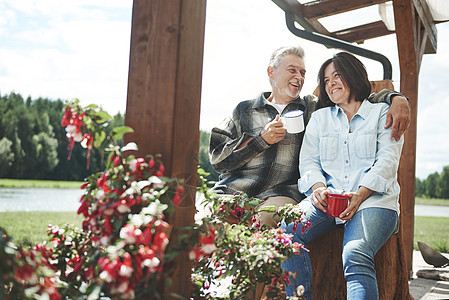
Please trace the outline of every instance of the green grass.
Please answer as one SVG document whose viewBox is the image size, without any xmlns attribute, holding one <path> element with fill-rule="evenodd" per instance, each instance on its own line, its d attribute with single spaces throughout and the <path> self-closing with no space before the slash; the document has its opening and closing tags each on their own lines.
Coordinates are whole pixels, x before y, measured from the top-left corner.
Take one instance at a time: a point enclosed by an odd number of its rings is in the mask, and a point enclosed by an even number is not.
<svg viewBox="0 0 449 300">
<path fill-rule="evenodd" d="M 17 188 L 79 188 L 84 182 L 76 181 L 64 181 L 42 180 L 36 180 L 14 179 L 0 179 L 0 187 Z"/>
<path fill-rule="evenodd" d="M 14 238 L 13 242 L 17 245 L 24 245 L 28 243 L 39 243 L 47 239 L 46 229 L 48 224 L 63 226 L 66 223 L 80 227 L 84 217 L 78 215 L 74 212 L 0 212 L 0 227 L 4 228 L 10 236 Z M 414 239 L 414 248 L 418 251 L 417 241 L 423 242 L 429 245 L 433 248 L 444 253 L 449 253 L 449 237 L 447 233 L 449 226 L 449 217 L 423 217 L 415 216 Z"/>
<path fill-rule="evenodd" d="M 449 199 L 443 199 L 429 198 L 419 197 L 415 197 L 415 204 L 422 205 L 442 206 L 449 206 Z"/>
<path fill-rule="evenodd" d="M 449 217 L 433 217 L 415 216 L 414 233 L 414 249 L 418 250 L 417 241 L 423 242 L 427 244 L 431 247 L 440 252 L 449 253 L 449 237 L 448 233 L 449 225 Z"/>
<path fill-rule="evenodd" d="M 57 225 L 61 226 L 67 223 L 80 228 L 84 217 L 76 214 L 76 212 L 0 212 L 0 228 L 5 229 L 9 236 L 13 238 L 12 242 L 18 246 L 23 245 L 41 243 L 48 239 L 46 231 L 48 224 Z"/>
<path fill-rule="evenodd" d="M 47 180 L 43 180 L 21 179 L 0 179 L 0 187 L 17 188 L 44 188 L 67 189 L 79 189 L 83 182 L 79 181 L 67 181 Z"/>
</svg>

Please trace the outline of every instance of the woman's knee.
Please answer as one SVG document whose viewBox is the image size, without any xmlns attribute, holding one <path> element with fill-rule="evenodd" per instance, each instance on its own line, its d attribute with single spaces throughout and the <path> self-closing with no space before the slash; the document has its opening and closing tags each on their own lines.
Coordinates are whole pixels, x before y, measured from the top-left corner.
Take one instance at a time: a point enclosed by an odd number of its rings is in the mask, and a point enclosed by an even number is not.
<svg viewBox="0 0 449 300">
<path fill-rule="evenodd" d="M 345 274 L 357 272 L 358 268 L 359 270 L 365 269 L 363 272 L 368 272 L 366 271 L 367 268 L 369 273 L 374 272 L 374 255 L 367 245 L 363 241 L 357 240 L 359 241 L 353 241 L 345 244 L 343 248 L 342 255 L 343 269 L 344 267 Z"/>
</svg>

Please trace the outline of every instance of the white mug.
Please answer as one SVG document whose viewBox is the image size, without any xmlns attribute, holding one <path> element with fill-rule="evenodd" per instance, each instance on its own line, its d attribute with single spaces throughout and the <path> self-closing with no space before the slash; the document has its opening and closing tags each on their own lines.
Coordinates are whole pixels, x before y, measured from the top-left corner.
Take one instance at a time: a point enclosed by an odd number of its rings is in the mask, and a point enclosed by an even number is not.
<svg viewBox="0 0 449 300">
<path fill-rule="evenodd" d="M 286 128 L 287 132 L 293 134 L 302 132 L 304 129 L 303 111 L 299 110 L 295 110 L 297 111 L 291 111 L 286 113 L 282 116 L 280 120 L 283 122 L 285 128 Z"/>
</svg>

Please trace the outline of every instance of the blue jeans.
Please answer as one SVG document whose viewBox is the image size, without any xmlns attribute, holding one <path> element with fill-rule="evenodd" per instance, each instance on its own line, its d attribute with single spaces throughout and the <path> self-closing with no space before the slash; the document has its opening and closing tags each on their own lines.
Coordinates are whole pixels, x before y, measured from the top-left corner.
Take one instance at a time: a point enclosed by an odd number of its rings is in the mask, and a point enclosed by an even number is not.
<svg viewBox="0 0 449 300">
<path fill-rule="evenodd" d="M 347 299 L 378 299 L 378 290 L 374 262 L 374 256 L 396 230 L 398 225 L 398 216 L 395 211 L 382 208 L 366 208 L 357 212 L 344 226 L 345 230 L 344 234 L 342 260 L 345 278 L 347 282 Z M 313 240 L 330 230 L 337 227 L 334 217 L 329 216 L 321 210 L 315 208 L 308 198 L 297 204 L 306 211 L 312 225 L 302 234 L 300 225 L 296 233 L 292 232 L 293 223 L 288 225 L 282 222 L 281 228 L 285 229 L 287 233 L 293 234 L 293 241 L 306 245 Z M 287 296 L 293 296 L 296 287 L 302 285 L 305 289 L 304 297 L 308 300 L 312 299 L 311 285 L 312 281 L 312 269 L 310 259 L 307 251 L 301 250 L 301 255 L 294 255 L 282 264 L 283 269 L 295 274 L 297 278 L 289 277 L 291 284 L 286 286 Z"/>
</svg>

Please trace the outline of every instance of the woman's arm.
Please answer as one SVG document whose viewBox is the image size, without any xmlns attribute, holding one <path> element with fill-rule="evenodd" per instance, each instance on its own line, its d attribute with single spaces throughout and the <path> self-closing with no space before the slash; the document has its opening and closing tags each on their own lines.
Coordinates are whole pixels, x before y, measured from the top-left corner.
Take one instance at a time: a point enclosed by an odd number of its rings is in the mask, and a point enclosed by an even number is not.
<svg viewBox="0 0 449 300">
<path fill-rule="evenodd" d="M 311 118 L 307 126 L 301 148 L 299 160 L 299 164 L 300 178 L 298 182 L 300 192 L 301 192 L 308 196 L 312 194 L 313 188 L 316 183 L 321 183 L 326 187 L 326 179 L 323 173 L 321 166 L 319 154 L 319 139 L 320 135 L 319 130 L 319 126 L 316 113 L 314 113 Z"/>
<path fill-rule="evenodd" d="M 383 102 L 389 104 L 390 108 L 388 111 L 386 120 L 385 124 L 385 128 L 392 128 L 391 135 L 391 139 L 394 139 L 398 141 L 405 132 L 410 124 L 411 116 L 410 109 L 410 105 L 407 97 L 401 93 L 388 89 L 384 89 L 379 92 L 371 94 L 368 100 L 373 103 L 379 103 Z"/>
<path fill-rule="evenodd" d="M 394 183 L 396 179 L 403 143 L 403 137 L 398 141 L 390 139 L 391 132 L 391 128 L 385 129 L 383 125 L 387 117 L 387 113 L 388 107 L 383 105 L 380 115 L 379 121 L 377 127 L 377 144 L 375 161 L 372 167 L 364 175 L 361 179 L 359 186 L 365 187 L 375 192 L 383 193 L 386 192 L 390 185 Z"/>
</svg>

